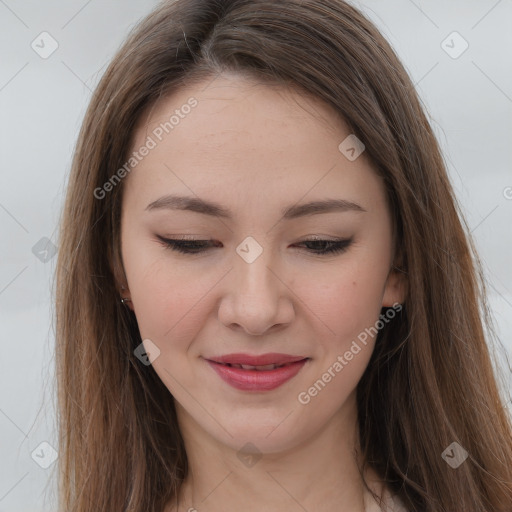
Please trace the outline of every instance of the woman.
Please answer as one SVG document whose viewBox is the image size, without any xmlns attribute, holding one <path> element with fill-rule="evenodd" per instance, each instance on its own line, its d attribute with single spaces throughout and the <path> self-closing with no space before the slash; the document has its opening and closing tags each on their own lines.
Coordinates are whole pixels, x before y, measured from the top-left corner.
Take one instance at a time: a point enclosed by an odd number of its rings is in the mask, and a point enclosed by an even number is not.
<svg viewBox="0 0 512 512">
<path fill-rule="evenodd" d="M 60 441 L 61 509 L 69 511 L 152 511 L 309 510 L 360 512 L 378 510 L 494 512 L 512 510 L 511 425 L 503 406 L 484 333 L 485 286 L 470 237 L 463 228 L 461 215 L 436 141 L 409 77 L 388 43 L 359 11 L 340 0 L 233 1 L 180 0 L 162 3 L 133 32 L 113 60 L 93 96 L 78 141 L 63 214 L 57 277 L 57 343 L 61 433 Z"/>
</svg>

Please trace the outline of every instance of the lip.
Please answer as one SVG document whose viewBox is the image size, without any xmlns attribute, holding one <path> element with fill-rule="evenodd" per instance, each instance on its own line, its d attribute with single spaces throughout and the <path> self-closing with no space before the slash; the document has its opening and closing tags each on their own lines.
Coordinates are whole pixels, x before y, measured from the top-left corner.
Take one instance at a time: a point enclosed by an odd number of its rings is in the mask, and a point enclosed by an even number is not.
<svg viewBox="0 0 512 512">
<path fill-rule="evenodd" d="M 269 391 L 277 388 L 297 375 L 309 359 L 309 358 L 301 356 L 292 356 L 284 354 L 265 354 L 256 356 L 252 356 L 247 354 L 231 354 L 223 356 L 217 357 L 205 360 L 221 378 L 227 383 L 238 390 L 259 392 L 264 391 Z M 268 370 L 259 370 L 245 369 L 227 366 L 227 364 L 239 364 L 255 366 L 263 366 L 272 364 L 285 365 L 274 369 Z"/>
</svg>

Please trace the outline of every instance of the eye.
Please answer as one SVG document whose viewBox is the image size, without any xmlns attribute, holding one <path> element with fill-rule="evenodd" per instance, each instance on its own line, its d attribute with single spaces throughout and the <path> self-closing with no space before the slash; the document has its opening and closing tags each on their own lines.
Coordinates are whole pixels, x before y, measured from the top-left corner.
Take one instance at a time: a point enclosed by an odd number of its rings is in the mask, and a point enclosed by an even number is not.
<svg viewBox="0 0 512 512">
<path fill-rule="evenodd" d="M 208 240 L 176 239 L 170 239 L 159 236 L 156 237 L 161 241 L 165 248 L 178 252 L 186 254 L 198 254 L 204 252 L 209 248 L 213 246 L 219 246 L 219 242 Z M 307 240 L 295 245 L 306 245 L 308 252 L 318 255 L 338 254 L 344 252 L 351 244 L 353 239 L 328 240 L 316 239 Z"/>
<path fill-rule="evenodd" d="M 197 254 L 203 252 L 208 248 L 212 241 L 210 240 L 177 239 L 169 239 L 159 236 L 156 237 L 163 243 L 164 247 L 175 251 L 187 254 Z"/>
<path fill-rule="evenodd" d="M 352 242 L 352 238 L 348 238 L 350 239 L 332 240 L 314 239 L 310 240 L 306 240 L 300 243 L 314 248 L 312 249 L 314 250 L 308 249 L 311 252 L 319 255 L 336 254 L 343 252 L 350 246 Z M 316 245 L 316 250 L 314 249 Z"/>
</svg>

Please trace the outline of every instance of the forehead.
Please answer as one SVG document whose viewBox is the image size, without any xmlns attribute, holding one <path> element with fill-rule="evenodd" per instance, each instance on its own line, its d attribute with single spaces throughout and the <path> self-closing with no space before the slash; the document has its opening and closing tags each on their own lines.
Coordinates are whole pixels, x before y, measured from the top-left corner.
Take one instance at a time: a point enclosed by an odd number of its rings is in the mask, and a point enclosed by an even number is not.
<svg viewBox="0 0 512 512">
<path fill-rule="evenodd" d="M 208 142 L 216 136 L 222 143 L 221 131 L 224 129 L 237 128 L 241 131 L 247 131 L 254 135 L 264 125 L 271 129 L 270 124 L 287 129 L 282 135 L 297 135 L 305 130 L 318 130 L 320 124 L 327 131 L 346 131 L 345 123 L 340 115 L 321 100 L 290 86 L 272 84 L 245 77 L 229 74 L 203 80 L 177 89 L 172 93 L 159 99 L 141 115 L 135 131 L 135 146 L 143 142 L 144 135 L 151 133 L 160 126 L 163 130 L 162 137 L 172 132 L 179 136 L 180 131 L 184 131 L 183 126 L 192 124 L 198 136 L 209 135 Z M 294 124 L 297 130 L 292 130 Z M 177 126 L 182 125 L 181 130 Z"/>
<path fill-rule="evenodd" d="M 364 187 L 369 194 L 378 192 L 376 178 L 364 153 L 353 162 L 342 156 L 338 146 L 350 133 L 340 116 L 322 101 L 289 88 L 265 84 L 238 77 L 227 76 L 184 87 L 158 101 L 142 116 L 134 135 L 133 152 L 144 146 L 151 139 L 152 148 L 131 173 L 128 180 L 142 195 L 166 191 L 192 193 L 205 198 L 212 194 L 243 204 L 249 194 L 258 197 L 260 201 L 269 201 L 277 194 L 299 198 L 308 192 L 322 194 L 336 190 L 344 191 L 349 195 Z"/>
</svg>

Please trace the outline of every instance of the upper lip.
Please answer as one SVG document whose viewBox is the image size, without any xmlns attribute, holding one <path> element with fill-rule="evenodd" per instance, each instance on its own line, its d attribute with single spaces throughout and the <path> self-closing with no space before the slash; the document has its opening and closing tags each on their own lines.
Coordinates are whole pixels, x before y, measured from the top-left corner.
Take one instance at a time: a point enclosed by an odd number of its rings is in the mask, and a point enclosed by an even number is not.
<svg viewBox="0 0 512 512">
<path fill-rule="evenodd" d="M 210 361 L 219 363 L 236 364 L 254 366 L 261 366 L 273 364 L 280 365 L 291 363 L 307 359 L 305 356 L 296 356 L 279 353 L 269 353 L 258 355 L 254 355 L 239 353 L 232 353 L 234 354 L 229 354 L 207 358 Z"/>
</svg>

